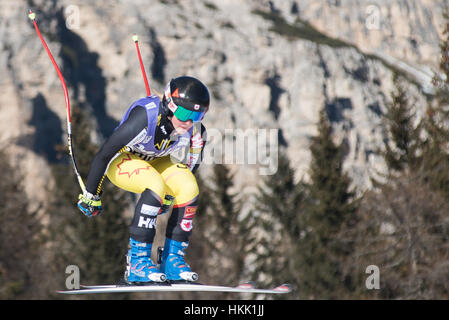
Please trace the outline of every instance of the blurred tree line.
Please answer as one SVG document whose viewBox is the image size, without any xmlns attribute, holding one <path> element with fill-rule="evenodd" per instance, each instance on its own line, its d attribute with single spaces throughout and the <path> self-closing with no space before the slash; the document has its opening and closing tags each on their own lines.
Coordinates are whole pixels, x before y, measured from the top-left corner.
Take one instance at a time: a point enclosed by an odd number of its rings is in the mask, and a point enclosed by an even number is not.
<svg viewBox="0 0 449 320">
<path fill-rule="evenodd" d="M 224 165 L 214 165 L 212 176 L 205 180 L 197 173 L 201 193 L 199 207 L 187 260 L 204 283 L 231 285 L 247 280 L 253 280 L 260 286 L 274 286 L 288 282 L 297 289 L 290 295 L 262 296 L 257 298 L 278 299 L 449 299 L 449 169 L 449 128 L 447 123 L 449 107 L 449 21 L 441 47 L 440 70 L 444 76 L 434 78 L 437 94 L 430 100 L 425 113 L 418 116 L 416 103 L 408 96 L 401 76 L 395 75 L 391 102 L 383 116 L 387 138 L 380 150 L 389 171 L 372 176 L 373 187 L 364 193 L 354 189 L 351 179 L 343 169 L 346 148 L 344 143 L 336 143 L 331 124 L 324 109 L 320 112 L 317 133 L 310 141 L 311 162 L 307 177 L 297 180 L 285 148 L 279 148 L 278 172 L 265 178 L 251 197 L 243 198 L 234 189 L 232 169 Z M 113 283 L 123 276 L 129 222 L 123 213 L 134 203 L 131 195 L 106 182 L 103 199 L 104 213 L 90 220 L 78 212 L 75 204 L 79 189 L 70 162 L 51 165 L 56 188 L 49 190 L 48 226 L 44 226 L 35 212 L 30 211 L 18 170 L 11 165 L 5 152 L 0 151 L 0 165 L 3 174 L 0 185 L 0 299 L 63 299 L 55 290 L 64 288 L 67 275 L 64 271 L 68 265 L 79 265 L 82 283 L 96 284 Z M 99 146 L 92 144 L 90 134 L 95 127 L 87 107 L 75 99 L 72 118 L 79 171 L 86 178 L 90 163 Z M 231 294 L 170 293 L 151 298 L 218 299 L 237 298 Z M 365 282 L 369 275 L 366 268 L 372 264 L 380 269 L 380 289 L 367 289 Z M 75 299 L 117 299 L 140 298 L 144 295 L 94 295 L 69 297 Z M 250 210 L 242 214 L 243 204 L 249 204 Z"/>
</svg>

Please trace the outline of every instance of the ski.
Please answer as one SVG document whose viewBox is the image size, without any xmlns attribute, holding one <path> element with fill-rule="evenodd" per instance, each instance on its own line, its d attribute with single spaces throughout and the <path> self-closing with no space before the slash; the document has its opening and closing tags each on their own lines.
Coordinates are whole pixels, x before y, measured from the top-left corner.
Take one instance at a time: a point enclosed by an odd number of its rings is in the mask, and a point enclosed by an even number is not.
<svg viewBox="0 0 449 320">
<path fill-rule="evenodd" d="M 120 286 L 133 286 L 130 284 L 128 284 L 122 280 L 117 284 L 115 285 L 85 285 L 81 284 L 80 287 L 86 289 L 108 288 L 114 288 Z M 159 283 L 149 284 L 153 286 L 156 285 L 164 286 L 162 285 L 169 285 L 176 286 L 180 284 L 191 285 L 204 285 L 204 284 L 192 282 L 174 283 L 164 282 L 166 283 Z M 236 288 L 238 288 L 255 289 L 255 283 L 252 281 L 248 281 L 238 285 Z M 139 286 L 143 286 L 145 285 L 141 285 Z"/>
<path fill-rule="evenodd" d="M 195 283 L 173 283 L 171 284 L 167 283 L 155 284 L 157 283 L 149 285 L 103 285 L 91 286 L 83 285 L 81 289 L 58 291 L 56 292 L 63 294 L 83 294 L 106 293 L 124 293 L 147 292 L 178 292 L 182 291 L 187 292 L 223 292 L 246 293 L 271 294 L 284 294 L 292 291 L 292 287 L 287 283 L 271 289 L 267 289 L 255 288 L 254 283 L 244 283 L 234 287 L 225 286 L 207 285 Z"/>
</svg>

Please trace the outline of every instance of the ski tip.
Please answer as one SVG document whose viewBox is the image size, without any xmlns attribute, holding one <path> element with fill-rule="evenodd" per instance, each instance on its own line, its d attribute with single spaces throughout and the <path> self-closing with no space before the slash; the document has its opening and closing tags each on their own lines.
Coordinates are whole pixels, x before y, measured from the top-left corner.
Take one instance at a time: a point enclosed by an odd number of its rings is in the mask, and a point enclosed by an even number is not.
<svg viewBox="0 0 449 320">
<path fill-rule="evenodd" d="M 293 289 L 292 285 L 288 284 L 283 284 L 279 286 L 274 288 L 273 290 L 280 293 L 288 293 L 292 291 Z"/>
<path fill-rule="evenodd" d="M 255 287 L 255 282 L 251 281 L 249 281 L 244 283 L 243 283 L 237 286 L 237 288 L 242 289 L 254 289 Z"/>
<path fill-rule="evenodd" d="M 112 285 L 90 285 L 80 284 L 80 288 L 84 289 L 88 289 L 96 287 L 107 287 Z"/>
<path fill-rule="evenodd" d="M 56 293 L 61 294 L 69 294 L 73 292 L 70 291 L 60 290 L 56 290 Z"/>
</svg>

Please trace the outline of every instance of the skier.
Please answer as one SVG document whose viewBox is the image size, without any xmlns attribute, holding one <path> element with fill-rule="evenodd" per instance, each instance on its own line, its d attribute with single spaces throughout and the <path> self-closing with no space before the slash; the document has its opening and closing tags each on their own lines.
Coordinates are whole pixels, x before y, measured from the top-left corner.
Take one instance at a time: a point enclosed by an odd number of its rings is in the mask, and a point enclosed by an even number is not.
<svg viewBox="0 0 449 320">
<path fill-rule="evenodd" d="M 91 217 L 98 215 L 102 209 L 101 199 L 102 187 L 105 177 L 118 187 L 128 191 L 140 194 L 130 227 L 129 249 L 126 257 L 127 263 L 125 279 L 128 283 L 145 283 L 171 281 L 195 281 L 198 277 L 184 260 L 184 253 L 187 247 L 192 230 L 192 221 L 197 210 L 199 190 L 193 173 L 198 169 L 206 139 L 206 131 L 201 121 L 209 108 L 210 97 L 207 87 L 198 79 L 188 76 L 181 76 L 171 80 L 166 86 L 162 99 L 155 95 L 145 97 L 134 102 L 127 111 L 120 123 L 113 133 L 105 142 L 92 161 L 84 194 L 79 195 L 78 207 L 86 216 Z M 172 213 L 168 221 L 165 241 L 160 268 L 151 260 L 151 250 L 156 231 L 156 219 L 158 214 L 164 213 L 171 204 L 173 206 Z M 178 156 L 184 151 L 184 156 Z"/>
</svg>

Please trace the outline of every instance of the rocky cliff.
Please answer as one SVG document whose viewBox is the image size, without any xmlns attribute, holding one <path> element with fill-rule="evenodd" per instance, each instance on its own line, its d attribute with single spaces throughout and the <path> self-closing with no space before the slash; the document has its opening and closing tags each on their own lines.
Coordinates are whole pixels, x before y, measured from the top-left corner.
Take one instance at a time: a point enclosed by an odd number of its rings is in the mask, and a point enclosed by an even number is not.
<svg viewBox="0 0 449 320">
<path fill-rule="evenodd" d="M 204 123 L 211 133 L 210 151 L 203 168 L 205 176 L 210 172 L 211 164 L 219 158 L 220 149 L 224 154 L 229 143 L 234 149 L 234 156 L 227 159 L 236 172 L 238 190 L 252 191 L 262 177 L 260 168 L 276 162 L 274 157 L 264 164 L 261 157 L 251 162 L 251 156 L 276 143 L 287 148 L 288 155 L 297 169 L 297 178 L 303 177 L 309 163 L 308 140 L 314 134 L 319 110 L 325 108 L 334 126 L 337 139 L 348 145 L 345 167 L 357 186 L 369 189 L 369 174 L 374 170 L 382 170 L 383 164 L 377 152 L 385 136 L 381 117 L 390 98 L 393 72 L 399 72 L 408 78 L 408 91 L 422 111 L 432 93 L 430 82 L 439 60 L 439 41 L 443 25 L 442 2 L 427 0 L 374 0 L 370 1 L 340 0 L 315 1 L 307 0 L 236 0 L 86 1 L 1 0 L 0 8 L 0 142 L 18 168 L 23 171 L 29 197 L 37 204 L 45 201 L 45 187 L 51 183 L 48 163 L 59 161 L 54 146 L 65 142 L 65 104 L 59 80 L 27 16 L 30 7 L 36 11 L 40 27 L 58 63 L 64 71 L 71 97 L 90 111 L 98 129 L 91 137 L 98 142 L 108 136 L 132 101 L 146 94 L 132 38 L 133 33 L 139 34 L 141 50 L 152 89 L 161 92 L 171 77 L 186 74 L 198 77 L 210 87 L 213 97 L 211 109 Z M 235 141 L 250 140 L 253 132 L 268 134 L 255 145 L 247 145 L 244 165 L 236 160 L 243 149 Z M 269 129 L 277 129 L 276 141 L 270 140 Z"/>
</svg>

